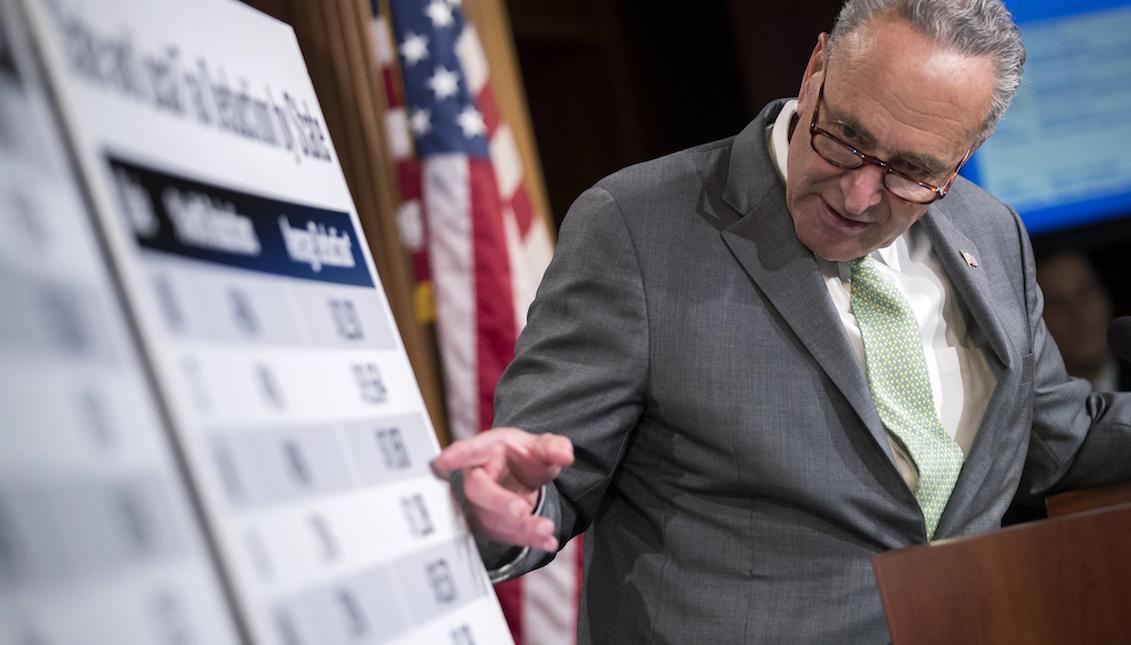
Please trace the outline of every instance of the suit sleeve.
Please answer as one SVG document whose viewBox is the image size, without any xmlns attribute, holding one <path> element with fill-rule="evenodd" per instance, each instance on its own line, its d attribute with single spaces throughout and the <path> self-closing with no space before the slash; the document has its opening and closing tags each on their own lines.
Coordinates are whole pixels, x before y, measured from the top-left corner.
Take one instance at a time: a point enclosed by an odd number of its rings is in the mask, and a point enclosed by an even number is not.
<svg viewBox="0 0 1131 645">
<path fill-rule="evenodd" d="M 515 358 L 501 378 L 495 394 L 495 426 L 515 426 L 534 433 L 553 432 L 567 436 L 574 444 L 575 464 L 544 490 L 542 515 L 554 519 L 560 544 L 585 530 L 594 519 L 643 409 L 648 375 L 648 333 L 646 296 L 637 254 L 626 221 L 611 194 L 600 185 L 582 194 L 571 208 L 561 228 L 558 245 L 529 312 L 528 322 L 518 341 Z M 547 563 L 553 555 L 532 551 L 506 567 L 509 578 Z"/>
<path fill-rule="evenodd" d="M 1036 283 L 1034 259 L 1029 240 L 1018 219 L 1018 229 L 1021 237 L 1025 295 L 1032 340 L 1033 372 L 1033 420 L 1028 453 L 1017 497 L 1024 501 L 1067 490 L 1090 488 L 1131 481 L 1131 393 L 1094 393 L 1087 381 L 1071 377 L 1066 373 L 1061 355 L 1043 320 L 1043 297 Z"/>
</svg>

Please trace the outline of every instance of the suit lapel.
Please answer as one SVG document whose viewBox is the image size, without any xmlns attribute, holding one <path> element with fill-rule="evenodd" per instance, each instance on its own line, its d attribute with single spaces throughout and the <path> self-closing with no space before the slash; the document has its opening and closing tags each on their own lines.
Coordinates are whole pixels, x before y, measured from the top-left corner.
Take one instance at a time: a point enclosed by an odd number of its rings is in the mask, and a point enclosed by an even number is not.
<svg viewBox="0 0 1131 645">
<path fill-rule="evenodd" d="M 979 428 L 935 535 L 942 538 L 962 522 L 961 511 L 970 507 L 970 503 L 980 490 L 993 463 L 995 434 L 1001 428 L 1009 426 L 1013 408 L 1007 404 L 1016 379 L 1011 380 L 1009 367 L 1018 359 L 1010 353 L 1011 346 L 995 309 L 995 301 L 990 290 L 985 271 L 978 266 L 972 266 L 970 259 L 977 265 L 978 249 L 943 211 L 932 209 L 920 222 L 931 241 L 934 252 L 970 318 L 970 330 L 979 329 L 986 338 L 990 355 L 987 359 L 999 361 L 1000 376 L 982 419 Z"/>
<path fill-rule="evenodd" d="M 990 348 L 1002 368 L 1010 363 L 1008 350 L 1009 344 L 1004 329 L 997 316 L 994 303 L 984 270 L 977 266 L 978 248 L 962 231 L 957 228 L 945 213 L 932 210 L 919 221 L 929 238 L 935 255 L 959 297 L 968 310 L 973 321 L 985 336 Z"/>
<path fill-rule="evenodd" d="M 792 222 L 782 203 L 780 210 L 775 207 L 748 215 L 722 233 L 723 238 L 737 260 L 854 409 L 882 450 L 892 459 L 891 447 L 872 400 L 864 372 L 853 354 L 837 312 L 831 302 L 821 273 L 812 255 L 793 235 Z M 783 235 L 782 224 L 789 228 L 788 235 Z"/>
<path fill-rule="evenodd" d="M 892 449 L 874 406 L 863 370 L 853 353 L 814 256 L 796 237 L 792 220 L 786 208 L 784 190 L 766 150 L 764 127 L 780 112 L 781 102 L 767 107 L 734 141 L 723 200 L 734 210 L 732 220 L 737 219 L 723 230 L 721 236 L 736 259 L 857 413 L 879 447 L 894 465 Z"/>
</svg>

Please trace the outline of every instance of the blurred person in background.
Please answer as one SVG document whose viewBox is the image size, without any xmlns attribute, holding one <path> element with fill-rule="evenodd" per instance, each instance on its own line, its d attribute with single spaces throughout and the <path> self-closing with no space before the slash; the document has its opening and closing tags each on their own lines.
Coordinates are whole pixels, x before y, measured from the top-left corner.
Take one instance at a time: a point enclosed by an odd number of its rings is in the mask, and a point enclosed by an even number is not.
<svg viewBox="0 0 1131 645">
<path fill-rule="evenodd" d="M 1078 251 L 1065 251 L 1043 258 L 1038 265 L 1036 277 L 1045 297 L 1044 320 L 1059 348 L 1069 375 L 1089 380 L 1096 391 L 1131 391 L 1131 370 L 1111 353 L 1107 341 L 1107 329 L 1113 318 L 1113 308 L 1110 295 L 1087 256 Z"/>
</svg>

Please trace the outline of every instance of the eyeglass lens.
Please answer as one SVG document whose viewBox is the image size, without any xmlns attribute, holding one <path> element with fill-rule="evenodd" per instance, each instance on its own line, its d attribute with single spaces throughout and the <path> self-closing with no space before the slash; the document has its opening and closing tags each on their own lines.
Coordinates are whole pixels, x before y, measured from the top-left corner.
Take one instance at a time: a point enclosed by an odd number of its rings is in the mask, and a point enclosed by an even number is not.
<svg viewBox="0 0 1131 645">
<path fill-rule="evenodd" d="M 841 143 L 834 140 L 822 132 L 815 132 L 813 140 L 813 147 L 826 161 L 835 166 L 847 169 L 855 169 L 860 167 L 866 162 Z M 935 200 L 939 196 L 935 191 L 896 174 L 888 172 L 883 175 L 883 181 L 888 190 L 900 198 L 919 203 L 928 203 Z"/>
</svg>

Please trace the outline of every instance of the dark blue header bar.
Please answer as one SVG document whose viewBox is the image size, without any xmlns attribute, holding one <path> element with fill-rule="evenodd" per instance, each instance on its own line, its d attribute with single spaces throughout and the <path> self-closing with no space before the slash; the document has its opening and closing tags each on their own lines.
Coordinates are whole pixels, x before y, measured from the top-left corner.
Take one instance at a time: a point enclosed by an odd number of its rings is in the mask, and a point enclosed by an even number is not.
<svg viewBox="0 0 1131 645">
<path fill-rule="evenodd" d="M 199 182 L 108 156 L 107 161 L 124 217 L 138 244 L 144 248 L 211 263 L 283 276 L 343 284 L 373 287 L 374 283 L 365 263 L 359 240 L 348 213 L 280 201 Z"/>
</svg>

